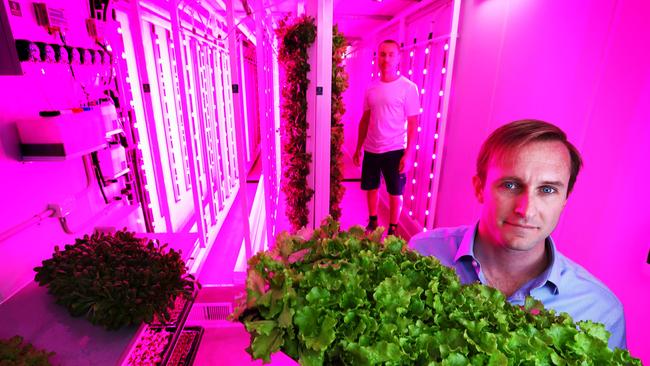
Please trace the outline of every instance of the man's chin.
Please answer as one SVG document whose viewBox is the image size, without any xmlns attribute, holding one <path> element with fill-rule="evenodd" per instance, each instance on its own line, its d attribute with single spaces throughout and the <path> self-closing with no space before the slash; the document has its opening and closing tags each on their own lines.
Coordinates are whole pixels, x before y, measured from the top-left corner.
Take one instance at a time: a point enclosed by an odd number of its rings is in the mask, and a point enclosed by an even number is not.
<svg viewBox="0 0 650 366">
<path fill-rule="evenodd" d="M 506 239 L 506 247 L 511 250 L 515 251 L 519 251 L 523 252 L 531 250 L 536 247 L 539 243 L 543 243 L 543 241 L 536 237 L 526 237 L 519 236 Z"/>
</svg>

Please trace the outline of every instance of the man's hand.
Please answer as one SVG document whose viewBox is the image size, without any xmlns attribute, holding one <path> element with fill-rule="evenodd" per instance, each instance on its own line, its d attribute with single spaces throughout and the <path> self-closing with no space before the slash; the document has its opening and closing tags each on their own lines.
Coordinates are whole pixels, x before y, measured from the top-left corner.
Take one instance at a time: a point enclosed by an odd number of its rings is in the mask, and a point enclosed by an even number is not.
<svg viewBox="0 0 650 366">
<path fill-rule="evenodd" d="M 353 162 L 356 167 L 360 166 L 361 152 L 361 150 L 359 149 L 357 149 L 354 154 L 353 157 Z"/>
<path fill-rule="evenodd" d="M 408 171 L 412 168 L 413 162 L 413 153 L 407 151 L 403 156 L 400 161 L 399 166 L 399 173 L 402 174 Z"/>
</svg>

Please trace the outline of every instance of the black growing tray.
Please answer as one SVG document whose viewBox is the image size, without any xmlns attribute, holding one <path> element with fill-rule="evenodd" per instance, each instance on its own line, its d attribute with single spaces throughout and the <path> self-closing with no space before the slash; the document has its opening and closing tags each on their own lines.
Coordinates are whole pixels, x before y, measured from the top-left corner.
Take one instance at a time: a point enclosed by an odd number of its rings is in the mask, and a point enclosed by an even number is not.
<svg viewBox="0 0 650 366">
<path fill-rule="evenodd" d="M 179 344 L 178 345 L 178 341 L 174 344 L 174 348 L 165 363 L 166 366 L 191 366 L 195 360 L 202 337 L 204 332 L 204 327 L 193 326 L 191 327 L 187 327 L 182 330 L 181 335 L 182 337 L 182 333 L 187 333 L 191 332 L 196 333 L 188 350 L 183 362 L 176 364 L 170 363 L 171 358 Z M 183 360 L 182 354 L 180 359 Z"/>
<path fill-rule="evenodd" d="M 177 332 L 177 328 L 169 328 L 159 327 L 157 328 L 149 328 L 155 332 L 165 332 L 169 333 L 169 341 L 165 346 L 160 354 L 162 360 L 160 363 L 156 363 L 156 365 L 165 365 L 165 356 L 171 353 L 172 348 L 173 344 L 172 342 L 174 338 L 174 336 Z M 126 360 L 125 363 L 128 363 L 128 355 Z M 132 346 L 135 348 L 138 342 Z"/>
</svg>

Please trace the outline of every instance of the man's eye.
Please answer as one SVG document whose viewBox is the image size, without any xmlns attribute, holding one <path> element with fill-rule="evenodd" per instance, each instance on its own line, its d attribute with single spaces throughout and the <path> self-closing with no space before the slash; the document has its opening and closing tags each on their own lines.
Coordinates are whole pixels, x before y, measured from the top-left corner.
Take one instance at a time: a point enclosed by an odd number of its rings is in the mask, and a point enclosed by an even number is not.
<svg viewBox="0 0 650 366">
<path fill-rule="evenodd" d="M 513 190 L 517 188 L 517 184 L 513 182 L 505 182 L 504 185 L 505 188 L 509 190 Z"/>
<path fill-rule="evenodd" d="M 555 188 L 548 186 L 542 186 L 541 189 L 542 193 L 548 194 L 555 193 L 557 190 Z"/>
</svg>

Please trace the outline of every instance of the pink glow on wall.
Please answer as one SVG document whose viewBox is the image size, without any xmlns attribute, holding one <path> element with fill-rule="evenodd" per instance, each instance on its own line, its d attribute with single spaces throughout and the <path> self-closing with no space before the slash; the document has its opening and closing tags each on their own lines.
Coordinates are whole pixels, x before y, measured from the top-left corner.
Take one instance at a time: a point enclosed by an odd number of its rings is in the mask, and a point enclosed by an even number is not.
<svg viewBox="0 0 650 366">
<path fill-rule="evenodd" d="M 503 123 L 522 118 L 536 118 L 555 123 L 565 130 L 583 154 L 585 165 L 554 236 L 561 251 L 601 279 L 623 301 L 627 323 L 627 342 L 632 355 L 648 363 L 650 358 L 647 330 L 650 326 L 647 310 L 650 306 L 650 296 L 647 290 L 650 279 L 650 265 L 645 263 L 650 245 L 645 232 L 650 225 L 650 194 L 646 186 L 650 176 L 648 161 L 650 154 L 650 51 L 639 45 L 648 43 L 650 28 L 641 18 L 650 11 L 650 6 L 635 2 L 603 0 L 594 2 L 466 1 L 462 11 L 456 68 L 454 78 L 436 226 L 450 226 L 468 223 L 477 218 L 480 208 L 472 194 L 471 181 L 479 146 L 489 132 Z"/>
</svg>

